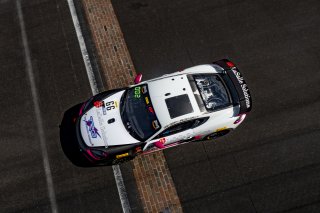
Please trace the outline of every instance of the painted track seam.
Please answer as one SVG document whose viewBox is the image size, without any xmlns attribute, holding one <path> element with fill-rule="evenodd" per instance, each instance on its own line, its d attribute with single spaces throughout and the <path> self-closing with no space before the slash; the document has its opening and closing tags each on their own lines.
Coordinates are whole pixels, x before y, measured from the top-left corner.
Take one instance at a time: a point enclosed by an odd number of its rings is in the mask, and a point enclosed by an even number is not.
<svg viewBox="0 0 320 213">
<path fill-rule="evenodd" d="M 39 104 L 38 96 L 33 69 L 31 59 L 31 55 L 28 42 L 24 20 L 23 13 L 21 5 L 21 0 L 17 0 L 16 3 L 17 12 L 21 31 L 22 42 L 24 49 L 26 68 L 28 79 L 30 83 L 32 98 L 36 120 L 37 129 L 41 150 L 41 151 L 46 178 L 46 181 L 48 190 L 48 194 L 50 201 L 51 206 L 51 210 L 53 213 L 57 213 L 58 211 L 54 187 L 52 177 L 48 154 L 48 150 L 46 144 L 45 136 L 42 119 L 41 112 Z"/>
</svg>

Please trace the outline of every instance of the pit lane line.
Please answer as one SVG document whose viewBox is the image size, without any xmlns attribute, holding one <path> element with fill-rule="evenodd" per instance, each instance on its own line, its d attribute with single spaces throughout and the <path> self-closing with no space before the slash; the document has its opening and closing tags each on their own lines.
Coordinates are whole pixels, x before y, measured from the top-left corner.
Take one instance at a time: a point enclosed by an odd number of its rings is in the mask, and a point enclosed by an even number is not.
<svg viewBox="0 0 320 213">
<path fill-rule="evenodd" d="M 50 201 L 51 209 L 53 213 L 57 213 L 58 211 L 54 187 L 50 165 L 46 143 L 43 125 L 41 112 L 39 104 L 38 95 L 35 80 L 34 73 L 31 60 L 31 55 L 28 42 L 24 20 L 23 13 L 21 6 L 21 0 L 16 0 L 16 6 L 21 34 L 24 51 L 26 70 L 31 89 L 32 98 L 36 120 L 37 129 L 41 150 L 41 151 L 46 178 L 46 181 L 48 190 L 48 194 Z"/>
<path fill-rule="evenodd" d="M 68 2 L 69 8 L 72 18 L 73 22 L 76 32 L 81 51 L 86 70 L 88 77 L 93 96 L 94 95 L 98 94 L 100 92 L 98 88 L 96 77 L 95 77 L 91 63 L 87 49 L 82 32 L 80 26 L 79 20 L 78 18 L 73 0 L 67 0 Z M 121 204 L 122 205 L 122 209 L 124 213 L 130 213 L 131 209 L 128 198 L 123 179 L 121 171 L 119 165 L 115 165 L 113 166 L 112 166 L 115 179 Z"/>
</svg>

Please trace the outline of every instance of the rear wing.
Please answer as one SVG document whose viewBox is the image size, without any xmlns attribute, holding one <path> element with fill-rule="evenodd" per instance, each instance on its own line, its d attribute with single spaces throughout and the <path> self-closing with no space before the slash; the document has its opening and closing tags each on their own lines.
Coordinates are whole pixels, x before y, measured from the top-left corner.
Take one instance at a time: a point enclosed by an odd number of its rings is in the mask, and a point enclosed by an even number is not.
<svg viewBox="0 0 320 213">
<path fill-rule="evenodd" d="M 244 79 L 238 68 L 230 61 L 226 59 L 223 59 L 212 63 L 218 65 L 223 68 L 225 72 L 223 78 L 225 82 L 231 91 L 232 98 L 235 103 L 240 105 L 240 110 L 239 114 L 244 114 L 252 110 L 252 100 L 250 92 L 245 80 Z M 236 91 L 237 92 L 232 92 L 232 91 Z M 227 75 L 227 80 L 226 78 Z"/>
</svg>

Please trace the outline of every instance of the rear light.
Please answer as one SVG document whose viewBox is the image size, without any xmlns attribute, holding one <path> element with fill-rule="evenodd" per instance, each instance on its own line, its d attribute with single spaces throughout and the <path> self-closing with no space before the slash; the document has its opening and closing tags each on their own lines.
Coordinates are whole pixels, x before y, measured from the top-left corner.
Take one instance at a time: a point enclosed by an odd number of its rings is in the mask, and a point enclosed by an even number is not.
<svg viewBox="0 0 320 213">
<path fill-rule="evenodd" d="M 232 62 L 228 61 L 227 63 L 226 61 L 227 66 L 231 68 L 235 67 L 235 66 Z"/>
<path fill-rule="evenodd" d="M 235 124 L 239 124 L 240 123 L 245 119 L 246 115 L 247 114 L 242 114 L 238 116 L 240 117 L 233 123 Z"/>
</svg>

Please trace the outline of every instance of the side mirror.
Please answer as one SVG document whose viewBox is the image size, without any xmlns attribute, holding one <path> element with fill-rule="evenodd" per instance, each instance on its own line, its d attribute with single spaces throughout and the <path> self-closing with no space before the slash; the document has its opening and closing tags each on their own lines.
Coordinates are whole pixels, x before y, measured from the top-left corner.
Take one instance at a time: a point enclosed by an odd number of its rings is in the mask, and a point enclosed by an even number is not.
<svg viewBox="0 0 320 213">
<path fill-rule="evenodd" d="M 142 78 L 142 74 L 141 73 L 137 74 L 137 75 L 134 80 L 134 84 L 139 84 L 141 82 Z"/>
</svg>

